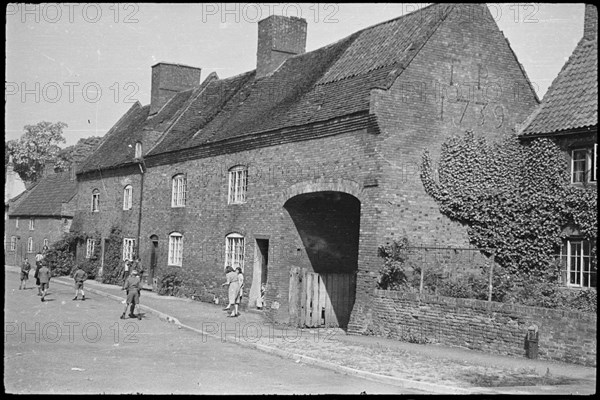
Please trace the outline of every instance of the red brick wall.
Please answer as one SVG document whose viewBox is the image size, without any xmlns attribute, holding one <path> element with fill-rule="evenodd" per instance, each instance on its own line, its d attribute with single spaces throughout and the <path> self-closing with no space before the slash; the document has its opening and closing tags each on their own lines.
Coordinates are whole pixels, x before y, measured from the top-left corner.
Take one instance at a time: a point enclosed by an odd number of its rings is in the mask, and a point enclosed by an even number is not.
<svg viewBox="0 0 600 400">
<path fill-rule="evenodd" d="M 361 188 L 370 171 L 364 145 L 373 137 L 364 130 L 341 135 L 239 152 L 231 155 L 224 155 L 149 168 L 145 178 L 144 206 L 142 224 L 142 254 L 149 252 L 151 244 L 149 237 L 156 234 L 159 239 L 158 273 L 166 268 L 168 251 L 168 235 L 173 232 L 183 233 L 183 269 L 193 271 L 186 285 L 195 288 L 197 297 L 210 301 L 215 294 L 225 299 L 226 291 L 222 289 L 226 235 L 235 232 L 245 236 L 245 277 L 247 290 L 251 290 L 256 238 L 269 238 L 269 252 L 267 308 L 273 318 L 287 323 L 289 270 L 292 265 L 310 266 L 304 244 L 291 217 L 283 206 L 288 199 L 305 190 L 339 190 L 349 192 L 361 198 L 364 204 L 369 201 L 368 189 Z M 227 205 L 228 185 L 227 171 L 235 165 L 247 165 L 249 170 L 247 203 L 239 205 Z M 171 208 L 171 178 L 178 173 L 187 173 L 187 202 L 184 208 Z M 372 233 L 373 216 L 368 205 L 361 207 L 361 246 L 368 244 L 366 240 Z M 336 234 L 343 236 L 350 225 L 340 224 Z M 360 247 L 361 251 L 370 253 L 371 249 Z M 325 230 L 331 235 L 333 230 Z"/>
<path fill-rule="evenodd" d="M 102 238 L 108 238 L 112 226 L 116 226 L 121 229 L 124 237 L 138 239 L 138 227 L 141 181 L 139 167 L 136 165 L 119 170 L 96 172 L 78 176 L 78 190 L 76 198 L 76 212 L 73 223 L 72 230 L 78 230 L 91 234 L 98 232 Z M 130 184 L 133 188 L 132 205 L 131 210 L 123 210 L 123 201 L 124 187 Z M 100 193 L 100 212 L 91 212 L 92 192 L 96 188 Z"/>
<path fill-rule="evenodd" d="M 440 296 L 422 295 L 392 291 L 375 290 L 372 294 L 372 306 L 367 323 L 359 326 L 350 323 L 349 332 L 407 340 L 412 336 L 412 340 L 455 346 L 497 354 L 513 356 L 526 356 L 524 345 L 528 327 L 534 324 L 538 326 L 539 340 L 539 358 L 580 364 L 596 367 L 597 327 L 597 315 L 588 313 L 564 311 L 468 299 L 458 299 Z"/>
<path fill-rule="evenodd" d="M 372 97 L 372 112 L 376 114 L 381 132 L 375 151 L 378 164 L 380 196 L 375 206 L 378 216 L 376 242 L 372 244 L 372 250 L 392 239 L 406 235 L 414 245 L 466 246 L 468 242 L 465 227 L 441 215 L 437 205 L 424 191 L 419 172 L 422 154 L 426 149 L 437 162 L 443 140 L 453 135 L 460 135 L 469 129 L 488 138 L 497 138 L 508 133 L 531 112 L 537 103 L 513 54 L 485 6 L 478 5 L 464 6 L 451 14 L 388 91 L 374 89 Z M 374 259 L 372 263 L 360 263 L 357 284 L 357 299 L 352 317 L 353 323 L 358 324 L 368 312 L 373 290 L 376 286 L 377 270 L 382 261 Z M 442 107 L 441 92 L 445 94 Z"/>
<path fill-rule="evenodd" d="M 64 227 L 63 219 L 59 217 L 34 217 L 34 230 L 29 230 L 29 223 L 30 219 L 26 217 L 19 217 L 19 228 L 16 227 L 16 217 L 11 217 L 6 221 L 5 232 L 6 235 L 5 240 L 6 262 L 11 264 L 20 263 L 22 257 L 27 256 L 31 261 L 37 252 L 42 250 L 44 239 L 48 239 L 49 245 L 63 237 Z M 21 238 L 17 242 L 17 247 L 16 251 L 10 251 L 10 246 L 11 236 L 18 236 Z M 33 251 L 29 253 L 27 245 L 29 236 L 33 239 Z"/>
</svg>

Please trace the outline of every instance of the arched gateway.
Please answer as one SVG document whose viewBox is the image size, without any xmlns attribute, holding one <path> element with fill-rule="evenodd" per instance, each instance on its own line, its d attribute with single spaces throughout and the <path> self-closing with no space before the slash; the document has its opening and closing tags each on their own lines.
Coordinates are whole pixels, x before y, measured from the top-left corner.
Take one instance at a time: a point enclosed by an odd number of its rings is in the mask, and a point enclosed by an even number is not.
<svg viewBox="0 0 600 400">
<path fill-rule="evenodd" d="M 289 259 L 290 284 L 289 289 L 289 306 L 290 322 L 299 326 L 314 327 L 346 327 L 354 304 L 356 283 L 356 272 L 358 268 L 358 252 L 362 190 L 356 182 L 345 180 L 327 181 L 323 179 L 295 184 L 284 191 L 283 207 L 288 213 L 302 242 L 305 253 L 303 257 Z"/>
</svg>

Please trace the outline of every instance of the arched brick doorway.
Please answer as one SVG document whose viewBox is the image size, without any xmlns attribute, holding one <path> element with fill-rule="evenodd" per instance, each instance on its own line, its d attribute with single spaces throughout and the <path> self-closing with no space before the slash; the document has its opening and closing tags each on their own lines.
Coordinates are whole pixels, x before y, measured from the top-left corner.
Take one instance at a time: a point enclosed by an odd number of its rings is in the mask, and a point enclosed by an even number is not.
<svg viewBox="0 0 600 400">
<path fill-rule="evenodd" d="M 327 184 L 313 185 L 298 186 L 287 193 L 294 193 L 284 204 L 284 208 L 288 213 L 302 242 L 306 256 L 297 258 L 296 263 L 290 266 L 289 306 L 290 322 L 299 326 L 314 327 L 346 327 L 354 304 L 356 285 L 356 272 L 358 268 L 358 254 L 361 202 L 355 195 L 340 191 L 328 190 Z M 340 184 L 333 187 L 341 189 Z M 347 185 L 346 189 L 355 190 Z"/>
</svg>

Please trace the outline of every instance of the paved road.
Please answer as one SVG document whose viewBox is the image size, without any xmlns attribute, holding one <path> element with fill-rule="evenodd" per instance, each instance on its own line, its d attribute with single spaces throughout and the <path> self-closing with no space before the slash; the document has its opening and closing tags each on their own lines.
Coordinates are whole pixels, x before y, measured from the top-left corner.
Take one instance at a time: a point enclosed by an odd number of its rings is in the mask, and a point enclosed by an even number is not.
<svg viewBox="0 0 600 400">
<path fill-rule="evenodd" d="M 302 394 L 335 393 L 345 394 L 374 393 L 405 394 L 419 392 L 349 376 L 285 359 L 194 333 L 167 323 L 150 314 L 144 314 L 141 321 L 133 319 L 119 320 L 123 305 L 113 300 L 89 293 L 85 301 L 72 301 L 73 291 L 68 286 L 52 283 L 46 302 L 42 303 L 36 289 L 18 290 L 18 274 L 5 273 L 5 301 L 4 380 L 5 390 L 10 393 L 133 393 L 238 394 Z"/>
</svg>

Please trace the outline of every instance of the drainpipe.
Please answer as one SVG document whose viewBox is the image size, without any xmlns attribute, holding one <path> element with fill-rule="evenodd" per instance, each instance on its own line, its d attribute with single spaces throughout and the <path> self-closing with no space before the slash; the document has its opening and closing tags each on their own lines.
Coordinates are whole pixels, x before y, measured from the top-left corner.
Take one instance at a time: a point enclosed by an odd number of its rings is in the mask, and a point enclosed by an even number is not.
<svg viewBox="0 0 600 400">
<path fill-rule="evenodd" d="M 143 201 L 143 191 L 144 183 L 145 169 L 145 164 L 142 158 L 138 161 L 138 165 L 140 170 L 141 179 L 140 186 L 140 201 L 139 205 L 138 224 L 138 230 L 137 235 L 138 239 L 136 247 L 136 257 L 140 257 L 141 230 L 142 209 Z"/>
</svg>

